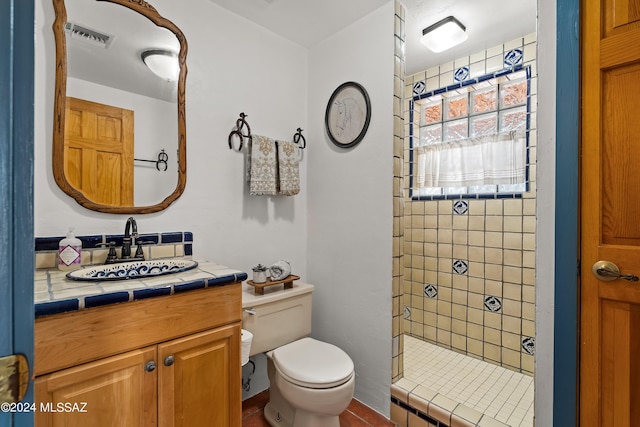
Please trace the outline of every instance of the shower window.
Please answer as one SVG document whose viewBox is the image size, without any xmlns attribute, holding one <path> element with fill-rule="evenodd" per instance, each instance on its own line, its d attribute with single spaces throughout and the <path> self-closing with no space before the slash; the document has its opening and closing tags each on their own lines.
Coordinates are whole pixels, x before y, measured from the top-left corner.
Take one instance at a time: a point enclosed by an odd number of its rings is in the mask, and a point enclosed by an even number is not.
<svg viewBox="0 0 640 427">
<path fill-rule="evenodd" d="M 530 67 L 516 67 L 501 71 L 413 97 L 410 103 L 410 174 L 411 196 L 415 199 L 433 199 L 469 197 L 518 197 L 528 190 L 528 147 L 530 107 Z"/>
</svg>

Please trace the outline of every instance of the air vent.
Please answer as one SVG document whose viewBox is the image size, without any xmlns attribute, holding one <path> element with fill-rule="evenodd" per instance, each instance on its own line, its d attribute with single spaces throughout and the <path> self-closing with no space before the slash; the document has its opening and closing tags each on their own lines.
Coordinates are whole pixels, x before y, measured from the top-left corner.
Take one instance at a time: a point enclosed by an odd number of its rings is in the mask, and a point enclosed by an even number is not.
<svg viewBox="0 0 640 427">
<path fill-rule="evenodd" d="M 69 35 L 70 38 L 84 41 L 91 44 L 104 48 L 108 48 L 114 37 L 80 25 L 68 21 L 65 26 L 65 30 Z"/>
</svg>

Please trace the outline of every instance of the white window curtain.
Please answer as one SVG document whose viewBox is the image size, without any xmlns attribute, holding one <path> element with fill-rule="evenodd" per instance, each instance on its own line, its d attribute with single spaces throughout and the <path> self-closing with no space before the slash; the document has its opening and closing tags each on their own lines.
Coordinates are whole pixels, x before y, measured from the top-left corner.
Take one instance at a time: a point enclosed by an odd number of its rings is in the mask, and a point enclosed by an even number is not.
<svg viewBox="0 0 640 427">
<path fill-rule="evenodd" d="M 510 132 L 446 142 L 441 142 L 424 146 L 416 147 L 417 179 L 415 186 L 419 188 L 430 187 L 456 187 L 486 185 L 517 184 L 525 182 L 526 160 L 526 136 L 524 132 Z"/>
</svg>

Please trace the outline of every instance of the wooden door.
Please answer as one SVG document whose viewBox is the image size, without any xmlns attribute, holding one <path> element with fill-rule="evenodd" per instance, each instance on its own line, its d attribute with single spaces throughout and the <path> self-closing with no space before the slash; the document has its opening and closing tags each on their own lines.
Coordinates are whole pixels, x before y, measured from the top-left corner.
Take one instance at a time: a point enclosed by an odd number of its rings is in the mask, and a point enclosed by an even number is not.
<svg viewBox="0 0 640 427">
<path fill-rule="evenodd" d="M 240 341 L 241 327 L 239 322 L 231 325 L 204 332 L 158 345 L 159 366 L 158 383 L 159 427 L 187 427 L 200 426 L 241 427 L 241 384 Z"/>
<path fill-rule="evenodd" d="M 140 349 L 60 371 L 37 378 L 35 382 L 36 406 L 36 427 L 93 427 L 134 426 L 149 427 L 156 426 L 157 414 L 157 369 L 150 371 L 145 370 L 145 364 L 156 360 L 156 346 Z"/>
<path fill-rule="evenodd" d="M 582 76 L 581 159 L 581 257 L 580 394 L 580 426 L 585 427 L 637 427 L 640 419 L 640 283 L 621 279 L 603 281 L 596 278 L 591 267 L 599 260 L 614 262 L 623 274 L 640 275 L 640 0 L 582 0 L 581 9 L 582 20 L 581 59 Z"/>
<path fill-rule="evenodd" d="M 90 200 L 97 203 L 113 206 L 133 206 L 134 175 L 133 170 L 134 144 L 134 124 L 133 111 L 69 97 L 66 104 L 65 121 L 65 139 L 64 154 L 65 174 L 69 183 L 84 194 Z"/>
</svg>

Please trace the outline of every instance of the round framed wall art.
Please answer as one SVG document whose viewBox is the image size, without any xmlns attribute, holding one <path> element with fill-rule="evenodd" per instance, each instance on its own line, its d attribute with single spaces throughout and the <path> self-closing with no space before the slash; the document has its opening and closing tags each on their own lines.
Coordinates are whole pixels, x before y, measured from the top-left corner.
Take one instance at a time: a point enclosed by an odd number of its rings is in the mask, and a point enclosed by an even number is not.
<svg viewBox="0 0 640 427">
<path fill-rule="evenodd" d="M 327 133 L 331 141 L 337 146 L 343 148 L 353 147 L 363 139 L 367 131 L 370 122 L 371 110 L 370 100 L 368 94 L 362 85 L 355 82 L 347 82 L 340 85 L 333 93 L 330 98 L 326 109 L 325 118 L 325 125 Z"/>
</svg>

